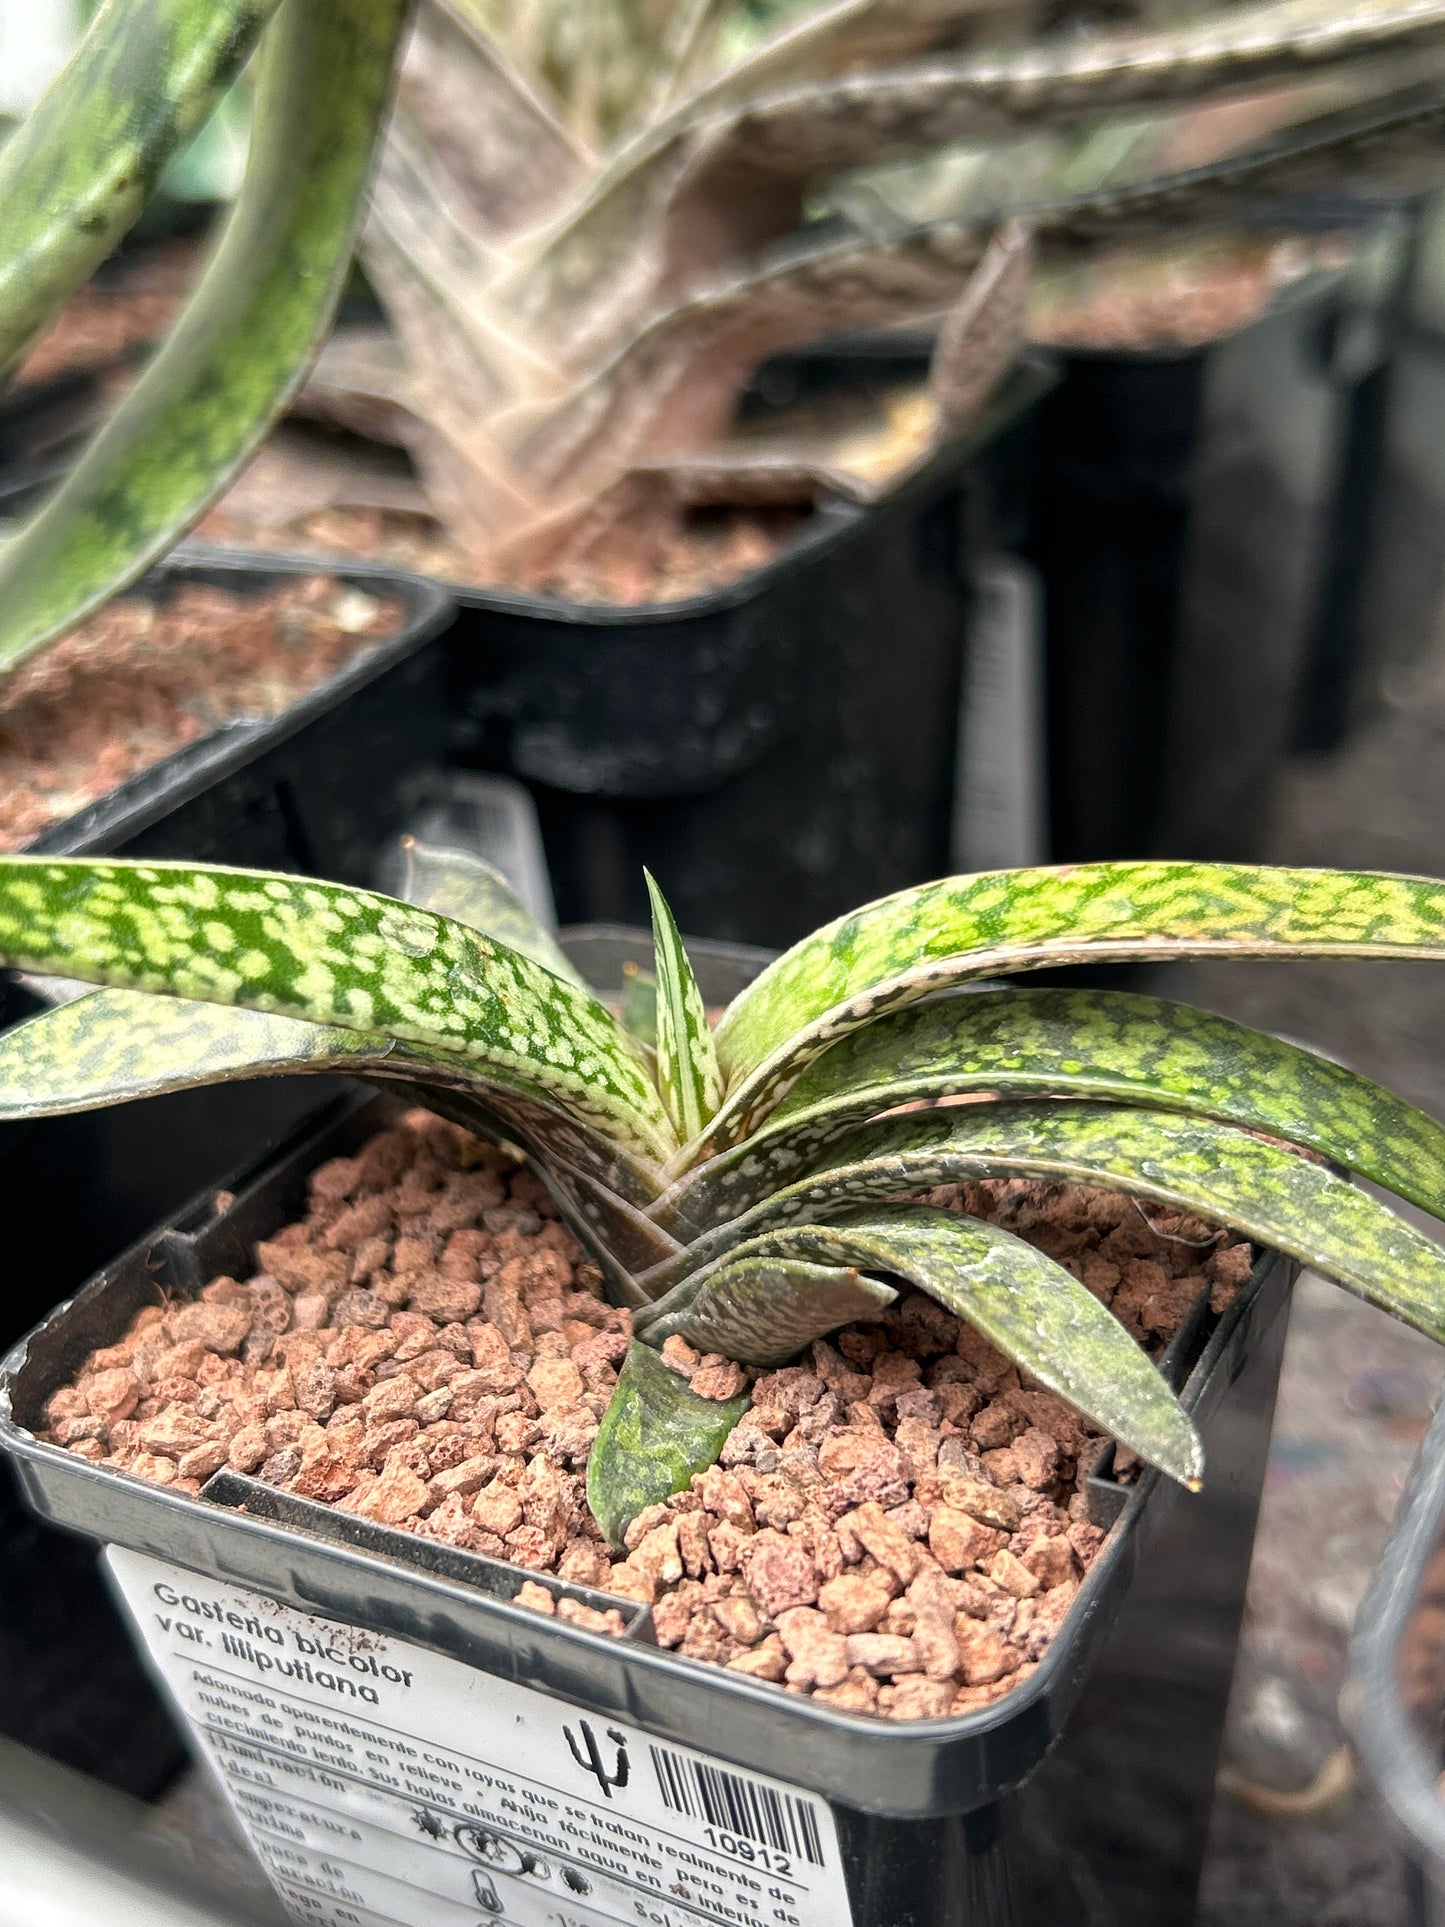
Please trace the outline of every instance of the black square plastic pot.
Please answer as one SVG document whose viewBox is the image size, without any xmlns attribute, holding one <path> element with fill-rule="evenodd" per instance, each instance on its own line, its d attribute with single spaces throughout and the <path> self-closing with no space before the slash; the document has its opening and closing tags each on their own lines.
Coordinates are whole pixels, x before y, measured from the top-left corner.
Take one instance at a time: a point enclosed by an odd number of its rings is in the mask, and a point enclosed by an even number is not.
<svg viewBox="0 0 1445 1927">
<path fill-rule="evenodd" d="M 1409 1681 L 1416 1669 L 1408 1661 L 1412 1622 L 1422 1606 L 1433 1610 L 1429 1641 L 1434 1658 L 1439 1646 L 1441 1560 L 1445 1552 L 1445 1410 L 1436 1415 L 1416 1457 L 1381 1564 L 1357 1620 L 1341 1710 L 1364 1773 L 1384 1807 L 1405 1855 L 1410 1927 L 1441 1927 L 1445 1920 L 1445 1802 L 1441 1793 L 1445 1696 L 1429 1707 L 1410 1705 Z"/>
<path fill-rule="evenodd" d="M 979 425 L 874 506 L 826 505 L 775 560 L 731 584 L 681 601 L 638 608 L 589 605 L 463 588 L 452 660 L 464 760 L 523 780 L 536 798 L 559 913 L 564 922 L 645 919 L 644 864 L 658 876 L 683 927 L 706 936 L 782 945 L 861 902 L 949 871 L 958 720 L 974 562 L 985 547 L 998 451 L 1023 433 L 1051 377 L 1042 363 L 1022 363 Z M 862 378 L 844 355 L 828 363 L 828 386 Z M 808 361 L 799 356 L 774 366 L 794 373 Z"/>
<path fill-rule="evenodd" d="M 1291 741 L 1335 476 L 1342 403 L 1330 360 L 1339 278 L 1320 274 L 1296 284 L 1251 324 L 1192 350 L 1058 350 L 1062 376 L 1038 414 L 1030 555 L 1045 581 L 1053 854 L 1061 861 L 1161 856 L 1254 861 L 1264 849 L 1279 767 Z"/>
<path fill-rule="evenodd" d="M 0 1373 L 0 1437 L 30 1504 L 52 1524 L 178 1564 L 204 1582 L 239 1586 L 326 1618 L 421 1645 L 499 1679 L 524 1681 L 584 1717 L 623 1719 L 659 1743 L 706 1748 L 736 1768 L 785 1779 L 828 1807 L 836 1824 L 854 1927 L 1182 1927 L 1191 1920 L 1265 1460 L 1293 1265 L 1267 1253 L 1230 1309 L 1216 1318 L 1201 1297 L 1165 1361 L 1200 1426 L 1209 1458 L 1205 1490 L 1193 1497 L 1152 1473 L 1120 1484 L 1107 1447 L 1087 1480 L 1090 1508 L 1110 1533 L 1059 1636 L 1034 1674 L 994 1707 L 912 1727 L 846 1714 L 655 1647 L 646 1611 L 630 1609 L 627 1636 L 612 1640 L 513 1605 L 522 1570 L 366 1522 L 222 1472 L 194 1499 L 84 1460 L 35 1439 L 43 1404 L 95 1346 L 115 1340 L 141 1305 L 194 1292 L 210 1277 L 245 1265 L 253 1244 L 296 1212 L 315 1164 L 353 1148 L 386 1118 L 387 1099 L 351 1100 L 239 1187 L 233 1205 L 218 1215 L 209 1195 L 134 1247 L 14 1349 Z M 553 1592 L 578 1591 L 544 1577 Z"/>
</svg>

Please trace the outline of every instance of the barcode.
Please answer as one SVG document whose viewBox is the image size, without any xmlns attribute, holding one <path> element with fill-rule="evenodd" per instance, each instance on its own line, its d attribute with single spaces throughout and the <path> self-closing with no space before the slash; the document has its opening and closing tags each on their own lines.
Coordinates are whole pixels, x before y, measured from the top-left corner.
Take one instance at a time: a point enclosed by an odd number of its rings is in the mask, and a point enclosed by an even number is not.
<svg viewBox="0 0 1445 1927">
<path fill-rule="evenodd" d="M 780 1853 L 790 1853 L 821 1869 L 825 1862 L 816 1812 L 811 1802 L 725 1770 L 655 1746 L 649 1748 L 663 1802 L 673 1812 L 745 1838 Z"/>
</svg>

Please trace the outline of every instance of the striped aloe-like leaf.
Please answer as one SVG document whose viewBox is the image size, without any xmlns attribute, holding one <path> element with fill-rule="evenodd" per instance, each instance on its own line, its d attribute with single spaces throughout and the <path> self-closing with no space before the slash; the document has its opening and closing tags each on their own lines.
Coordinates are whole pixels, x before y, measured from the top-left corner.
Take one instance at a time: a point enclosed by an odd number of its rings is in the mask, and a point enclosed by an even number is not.
<svg viewBox="0 0 1445 1927">
<path fill-rule="evenodd" d="M 239 201 L 182 318 L 143 375 L 55 494 L 0 552 L 0 668 L 16 664 L 130 582 L 197 519 L 236 474 L 297 389 L 329 323 L 348 271 L 361 202 L 391 87 L 394 59 L 412 0 L 284 0 L 264 40 L 246 176 Z M 159 76 L 144 63 L 159 34 L 115 41 L 111 32 L 139 8 L 108 9 L 88 40 L 117 63 L 112 92 L 144 98 Z M 233 19 L 233 66 L 268 9 L 169 0 L 163 13 L 189 21 Z M 58 262 L 57 297 L 85 268 L 81 255 Z M 56 212 L 72 225 L 81 188 L 75 184 Z M 192 84 L 229 70 L 213 51 Z M 17 338 L 34 321 L 17 295 Z M 37 193 L 47 190 L 38 159 L 31 167 Z M 102 177 L 108 164 L 99 154 L 89 164 Z"/>
<path fill-rule="evenodd" d="M 714 1456 L 736 1412 L 696 1399 L 654 1353 L 670 1332 L 762 1367 L 849 1319 L 885 1315 L 900 1278 L 923 1288 L 991 1338 L 1017 1365 L 1180 1480 L 1200 1476 L 1198 1438 L 1173 1393 L 1109 1313 L 1067 1271 L 996 1226 L 899 1200 L 956 1178 L 1025 1174 L 1105 1185 L 1191 1212 L 1298 1257 L 1430 1334 L 1445 1337 L 1445 1256 L 1338 1169 L 1344 1167 L 1445 1218 L 1445 1129 L 1349 1069 L 1224 1019 L 1149 997 L 1101 992 L 962 988 L 975 979 L 1063 962 L 1208 955 L 1445 957 L 1445 885 L 1424 878 L 1174 864 L 1096 865 L 949 879 L 874 904 L 797 945 L 733 1001 L 713 1037 L 677 927 L 656 891 L 656 1052 L 636 1040 L 585 987 L 496 877 L 433 852 L 413 864 L 412 889 L 465 918 L 309 880 L 151 863 L 0 859 L 0 959 L 108 986 L 0 1038 L 0 1116 L 29 1116 L 242 1075 L 330 1069 L 394 1082 L 478 1128 L 504 1131 L 534 1156 L 567 1219 L 603 1261 L 616 1296 L 636 1308 L 639 1340 L 588 1470 L 593 1506 L 611 1534 Z"/>
<path fill-rule="evenodd" d="M 178 146 L 204 123 L 247 55 L 278 0 L 111 0 L 34 111 L 0 150 L 0 385 L 66 298 L 127 232 L 142 211 L 147 193 Z"/>
</svg>

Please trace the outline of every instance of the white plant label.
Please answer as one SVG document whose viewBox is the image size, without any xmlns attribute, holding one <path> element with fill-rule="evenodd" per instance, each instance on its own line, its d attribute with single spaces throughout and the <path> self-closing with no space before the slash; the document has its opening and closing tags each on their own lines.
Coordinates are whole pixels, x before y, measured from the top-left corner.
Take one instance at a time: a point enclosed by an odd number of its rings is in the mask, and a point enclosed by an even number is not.
<svg viewBox="0 0 1445 1927">
<path fill-rule="evenodd" d="M 662 1743 L 618 1719 L 586 1714 L 535 1689 L 491 1676 L 406 1642 L 305 1613 L 139 1554 L 112 1547 L 108 1563 L 150 1654 L 224 1786 L 237 1816 L 293 1918 L 312 1927 L 744 1927 L 850 1927 L 835 1825 L 825 1804 L 803 1791 L 687 1748 Z"/>
</svg>

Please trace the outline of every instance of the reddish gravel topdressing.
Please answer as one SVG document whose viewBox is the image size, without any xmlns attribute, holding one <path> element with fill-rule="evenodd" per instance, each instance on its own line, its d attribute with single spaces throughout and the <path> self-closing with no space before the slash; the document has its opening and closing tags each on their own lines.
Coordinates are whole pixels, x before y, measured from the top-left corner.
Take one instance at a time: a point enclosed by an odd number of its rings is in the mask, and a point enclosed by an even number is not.
<svg viewBox="0 0 1445 1927">
<path fill-rule="evenodd" d="M 644 559 L 631 550 L 611 552 L 604 543 L 581 559 L 500 582 L 452 543 L 428 513 L 359 507 L 334 507 L 305 513 L 280 525 L 265 515 L 239 511 L 235 503 L 224 497 L 196 531 L 208 541 L 243 550 L 278 550 L 333 559 L 355 557 L 428 574 L 450 584 L 556 597 L 588 605 L 644 606 L 701 595 L 732 582 L 771 561 L 799 529 L 809 511 L 805 503 L 788 509 L 722 509 L 697 513 L 659 528 L 656 543 Z M 263 448 L 257 468 L 268 459 Z"/>
<path fill-rule="evenodd" d="M 422 1111 L 313 1173 L 309 1214 L 256 1246 L 257 1276 L 214 1279 L 196 1300 L 150 1307 L 47 1402 L 48 1438 L 85 1457 L 194 1494 L 224 1464 L 312 1500 L 650 1604 L 661 1643 L 840 1707 L 901 1720 L 966 1710 L 996 1700 L 1034 1667 L 1060 1625 L 1105 1535 L 1089 1521 L 1082 1484 L 1100 1437 L 1053 1396 L 1028 1386 L 993 1348 L 921 1294 L 909 1293 L 878 1323 L 847 1327 L 797 1365 L 763 1374 L 718 1466 L 633 1523 L 624 1554 L 607 1547 L 584 1502 L 585 1462 L 628 1344 L 631 1315 L 604 1302 L 598 1268 L 584 1260 L 532 1171 Z M 993 1218 L 1064 1261 L 1155 1351 L 1165 1344 L 1203 1289 L 1220 1308 L 1249 1273 L 1251 1248 L 1167 1215 L 1150 1224 L 1133 1202 L 1114 1194 L 1019 1181 L 943 1188 L 931 1200 Z M 524 1583 L 518 1597 L 598 1631 L 620 1631 L 620 1620 Z M 727 1397 L 736 1368 L 672 1346 L 671 1360 L 703 1390 Z"/>
<path fill-rule="evenodd" d="M 197 584 L 182 586 L 161 606 L 138 597 L 115 602 L 0 682 L 0 850 L 15 850 L 180 747 L 235 719 L 273 717 L 376 642 L 397 632 L 404 616 L 400 605 L 317 575 L 294 578 L 253 597 Z"/>
</svg>

